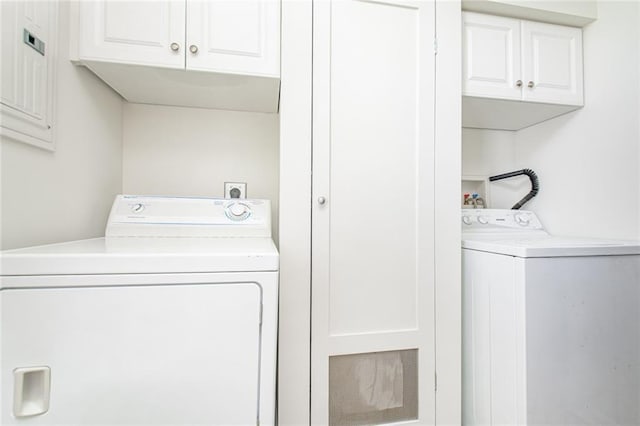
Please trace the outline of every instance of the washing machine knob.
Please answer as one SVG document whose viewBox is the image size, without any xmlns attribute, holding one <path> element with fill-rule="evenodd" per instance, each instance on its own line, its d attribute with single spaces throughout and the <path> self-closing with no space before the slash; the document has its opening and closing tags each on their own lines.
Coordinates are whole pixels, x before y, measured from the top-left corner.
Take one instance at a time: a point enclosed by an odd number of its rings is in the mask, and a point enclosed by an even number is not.
<svg viewBox="0 0 640 426">
<path fill-rule="evenodd" d="M 241 203 L 234 203 L 227 206 L 226 213 L 228 218 L 235 221 L 239 221 L 247 219 L 251 215 L 251 211 L 250 207 L 245 204 Z"/>
<path fill-rule="evenodd" d="M 483 216 L 478 216 L 477 220 L 478 222 L 479 223 L 484 225 L 488 224 L 489 221 L 487 217 Z"/>
<path fill-rule="evenodd" d="M 530 222 L 530 218 L 526 215 L 522 214 L 516 214 L 515 217 L 516 223 L 517 223 L 521 226 L 528 226 Z"/>
<path fill-rule="evenodd" d="M 470 217 L 468 216 L 462 216 L 462 222 L 467 225 L 471 225 L 472 221 Z"/>
</svg>

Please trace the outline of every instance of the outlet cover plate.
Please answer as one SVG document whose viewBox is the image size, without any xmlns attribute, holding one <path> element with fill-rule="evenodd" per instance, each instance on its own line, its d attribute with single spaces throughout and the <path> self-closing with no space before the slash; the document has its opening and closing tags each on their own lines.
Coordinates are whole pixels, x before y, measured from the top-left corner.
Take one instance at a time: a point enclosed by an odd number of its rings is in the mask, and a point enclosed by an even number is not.
<svg viewBox="0 0 640 426">
<path fill-rule="evenodd" d="M 224 198 L 234 198 L 245 199 L 247 196 L 247 184 L 244 182 L 224 182 Z M 232 191 L 235 196 L 238 190 L 239 192 L 239 196 L 232 197 Z"/>
</svg>

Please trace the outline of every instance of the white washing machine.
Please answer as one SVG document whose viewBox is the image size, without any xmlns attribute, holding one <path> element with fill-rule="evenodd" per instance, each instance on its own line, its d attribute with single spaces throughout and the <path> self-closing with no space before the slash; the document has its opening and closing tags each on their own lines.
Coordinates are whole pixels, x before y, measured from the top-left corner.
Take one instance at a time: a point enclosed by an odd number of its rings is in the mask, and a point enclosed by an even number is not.
<svg viewBox="0 0 640 426">
<path fill-rule="evenodd" d="M 117 196 L 109 218 L 105 237 L 1 252 L 0 316 L 1 320 L 1 425 L 60 425 L 274 425 L 278 279 L 278 253 L 271 239 L 270 201 L 126 196 Z"/>
<path fill-rule="evenodd" d="M 525 211 L 501 210 L 462 210 L 463 304 L 463 423 L 469 425 L 640 425 L 640 245 L 632 242 L 553 237 L 547 233 L 534 213 Z"/>
</svg>

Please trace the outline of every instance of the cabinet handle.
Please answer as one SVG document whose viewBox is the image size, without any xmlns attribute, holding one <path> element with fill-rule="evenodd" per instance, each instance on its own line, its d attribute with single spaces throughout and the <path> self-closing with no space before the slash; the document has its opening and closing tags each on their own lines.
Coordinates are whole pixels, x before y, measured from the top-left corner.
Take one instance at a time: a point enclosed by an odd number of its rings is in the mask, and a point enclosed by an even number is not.
<svg viewBox="0 0 640 426">
<path fill-rule="evenodd" d="M 318 203 L 321 205 L 324 205 L 326 202 L 326 198 L 324 196 L 320 196 L 318 199 Z"/>
<path fill-rule="evenodd" d="M 522 80 L 517 80 L 516 82 L 516 86 L 518 87 L 522 87 L 523 83 Z"/>
<path fill-rule="evenodd" d="M 527 86 L 529 87 L 527 88 L 532 88 L 534 87 L 534 83 L 533 81 L 529 81 Z"/>
<path fill-rule="evenodd" d="M 191 45 L 189 48 L 189 49 L 192 54 L 196 54 L 198 51 L 198 47 L 195 45 Z"/>
<path fill-rule="evenodd" d="M 180 47 L 180 45 L 178 43 L 174 42 L 170 45 L 171 50 L 175 52 L 179 51 Z"/>
</svg>

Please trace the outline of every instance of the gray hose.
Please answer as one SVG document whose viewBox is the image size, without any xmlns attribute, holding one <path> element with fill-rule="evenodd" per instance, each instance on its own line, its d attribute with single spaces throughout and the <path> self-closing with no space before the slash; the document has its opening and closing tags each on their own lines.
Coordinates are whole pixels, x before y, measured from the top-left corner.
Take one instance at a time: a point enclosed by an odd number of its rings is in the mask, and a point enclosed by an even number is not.
<svg viewBox="0 0 640 426">
<path fill-rule="evenodd" d="M 521 208 L 526 203 L 534 197 L 536 196 L 539 191 L 539 182 L 538 178 L 536 174 L 533 170 L 529 169 L 520 170 L 502 174 L 489 177 L 489 181 L 493 182 L 494 181 L 500 180 L 517 176 L 524 175 L 528 176 L 531 182 L 531 188 L 530 192 L 513 206 L 512 209 L 517 210 Z"/>
</svg>

